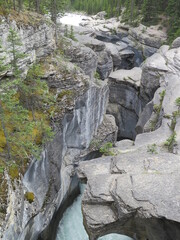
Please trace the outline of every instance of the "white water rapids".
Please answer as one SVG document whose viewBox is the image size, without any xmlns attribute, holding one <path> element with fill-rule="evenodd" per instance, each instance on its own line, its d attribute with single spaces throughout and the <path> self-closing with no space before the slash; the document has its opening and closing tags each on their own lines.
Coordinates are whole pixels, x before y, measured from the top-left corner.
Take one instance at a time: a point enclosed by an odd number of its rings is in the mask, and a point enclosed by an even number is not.
<svg viewBox="0 0 180 240">
<path fill-rule="evenodd" d="M 63 17 L 58 20 L 62 23 L 62 24 L 75 26 L 79 26 L 79 24 L 84 20 L 82 19 L 87 19 L 88 17 L 84 15 L 80 14 L 70 13 L 66 13 Z"/>
</svg>

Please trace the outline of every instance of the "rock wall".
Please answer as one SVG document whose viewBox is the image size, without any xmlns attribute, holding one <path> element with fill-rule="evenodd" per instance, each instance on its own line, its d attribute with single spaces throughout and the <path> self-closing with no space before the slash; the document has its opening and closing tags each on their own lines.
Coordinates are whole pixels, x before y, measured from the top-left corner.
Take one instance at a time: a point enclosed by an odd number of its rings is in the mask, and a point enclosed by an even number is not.
<svg viewBox="0 0 180 240">
<path fill-rule="evenodd" d="M 74 173 L 74 162 L 78 157 L 83 149 L 87 149 L 93 136 L 97 131 L 98 127 L 102 122 L 106 107 L 108 96 L 108 87 L 105 83 L 100 87 L 93 84 L 84 95 L 77 100 L 73 112 L 66 114 L 62 122 L 63 128 L 62 132 L 57 133 L 53 141 L 44 152 L 41 160 L 32 162 L 29 167 L 23 179 L 23 185 L 16 189 L 21 189 L 21 198 L 20 198 L 19 194 L 15 195 L 11 192 L 13 213 L 8 211 L 6 230 L 3 239 L 13 239 L 14 235 L 18 239 L 38 239 L 39 234 L 48 226 L 54 214 L 59 208 L 65 197 L 67 198 L 73 189 L 71 191 L 72 185 L 72 180 Z M 23 191 L 33 192 L 36 199 L 34 203 L 30 204 L 22 198 L 24 194 Z M 74 153 L 69 155 L 68 156 L 68 162 L 66 155 L 68 148 L 72 148 Z M 17 221 L 21 215 L 21 222 Z M 73 186 L 77 187 L 78 182 Z M 16 211 L 17 216 L 14 215 Z"/>
<path fill-rule="evenodd" d="M 1 17 L 0 32 L 0 38 L 2 42 L 2 45 L 6 52 L 7 57 L 6 62 L 10 62 L 11 58 L 11 54 L 9 52 L 9 45 L 8 40 L 9 31 L 10 27 L 17 31 L 19 37 L 23 45 L 18 47 L 21 52 L 26 54 L 25 58 L 19 61 L 19 66 L 22 71 L 26 73 L 28 69 L 28 65 L 29 65 L 36 61 L 36 59 L 46 56 L 53 52 L 56 47 L 55 42 L 55 27 L 52 22 L 47 19 L 41 15 L 37 15 L 36 13 L 30 13 L 26 16 L 23 22 L 23 16 L 19 23 L 17 18 L 16 21 L 12 18 L 6 19 Z M 24 23 L 27 18 L 30 22 L 27 24 Z M 32 21 L 34 17 L 34 22 Z"/>
<path fill-rule="evenodd" d="M 54 119 L 56 123 L 55 127 L 56 131 L 55 136 L 52 142 L 48 144 L 42 153 L 41 160 L 33 160 L 30 164 L 23 178 L 16 181 L 13 188 L 9 182 L 8 198 L 8 207 L 4 226 L 1 230 L 1 239 L 6 240 L 15 239 L 24 240 L 49 239 L 53 238 L 50 231 L 52 218 L 55 217 L 60 208 L 72 193 L 78 193 L 78 181 L 76 177 L 75 170 L 80 159 L 80 156 L 88 152 L 88 148 L 94 135 L 98 134 L 98 127 L 102 124 L 107 104 L 109 92 L 107 81 L 95 83 L 94 79 L 94 75 L 97 65 L 96 59 L 97 57 L 93 50 L 75 42 L 68 41 L 68 46 L 66 54 L 71 54 L 71 62 L 75 63 L 80 66 L 78 67 L 66 61 L 59 61 L 58 57 L 53 56 L 51 61 L 46 61 L 45 56 L 53 51 L 55 47 L 54 34 L 54 25 L 50 26 L 43 22 L 35 28 L 31 26 L 18 26 L 12 21 L 12 25 L 16 28 L 20 35 L 23 43 L 22 49 L 24 53 L 29 53 L 28 57 L 23 63 L 19 62 L 25 73 L 29 65 L 38 58 L 50 65 L 46 67 L 46 72 L 43 77 L 47 82 L 50 88 L 53 88 L 57 95 L 63 91 L 68 90 L 74 92 L 74 98 L 68 101 L 66 98 L 62 98 L 59 115 Z M 113 126 L 108 129 L 104 128 L 105 133 L 103 140 L 108 136 L 116 141 L 116 126 L 113 119 L 108 119 L 110 125 L 111 120 Z M 5 40 L 8 34 L 10 24 L 3 23 L 2 27 L 4 35 L 4 46 L 7 47 Z M 23 195 L 27 192 L 33 192 L 35 199 L 31 204 Z M 85 64 L 85 60 L 90 64 Z"/>
<path fill-rule="evenodd" d="M 108 109 L 107 107 L 107 112 L 115 117 L 118 128 L 118 140 L 126 138 L 134 140 L 136 136 L 136 132 L 135 128 L 139 118 L 140 113 L 141 113 L 144 106 L 144 101 L 140 94 L 140 81 L 142 72 L 141 68 L 134 68 L 131 70 L 118 70 L 110 74 L 109 79 L 109 87 L 110 91 Z"/>
<path fill-rule="evenodd" d="M 179 196 L 180 192 L 179 181 L 180 179 L 178 174 L 180 157 L 179 146 L 180 133 L 179 128 L 180 114 L 177 100 L 180 96 L 180 48 L 178 44 L 177 48 L 170 48 L 166 46 L 161 47 L 159 51 L 144 63 L 142 70 L 142 74 L 141 82 L 142 92 L 151 99 L 156 88 L 158 88 L 155 93 L 154 97 L 141 114 L 138 124 L 142 133 L 137 136 L 134 143 L 128 140 L 124 140 L 117 143 L 114 149 L 117 155 L 108 157 L 101 158 L 81 163 L 78 174 L 79 178 L 87 180 L 87 185 L 82 202 L 82 206 L 85 226 L 91 240 L 94 240 L 103 235 L 114 232 L 126 235 L 136 239 L 167 240 L 179 240 L 179 233 L 180 225 Z M 160 73 L 158 78 L 154 78 L 154 86 L 151 81 L 158 73 Z M 148 123 L 151 119 L 151 129 Z M 150 130 L 147 132 L 143 132 L 146 128 Z M 147 74 L 145 76 L 143 71 Z"/>
</svg>

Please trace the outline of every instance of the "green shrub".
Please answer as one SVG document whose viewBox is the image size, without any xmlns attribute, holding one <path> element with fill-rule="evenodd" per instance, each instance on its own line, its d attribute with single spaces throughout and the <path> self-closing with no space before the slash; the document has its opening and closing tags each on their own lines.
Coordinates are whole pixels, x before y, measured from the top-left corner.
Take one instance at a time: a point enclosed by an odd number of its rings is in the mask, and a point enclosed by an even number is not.
<svg viewBox="0 0 180 240">
<path fill-rule="evenodd" d="M 157 145 L 155 144 L 151 144 L 153 145 L 148 145 L 147 148 L 147 152 L 154 154 L 155 154 L 159 153 L 157 151 Z"/>
<path fill-rule="evenodd" d="M 26 192 L 25 195 L 25 199 L 30 203 L 34 202 L 35 197 L 33 192 Z"/>
<path fill-rule="evenodd" d="M 173 132 L 169 138 L 168 138 L 164 144 L 164 146 L 166 146 L 167 147 L 169 152 L 173 152 L 173 149 L 176 143 L 177 143 L 176 140 L 176 132 Z"/>
<path fill-rule="evenodd" d="M 111 147 L 112 149 L 113 145 L 111 142 L 108 142 L 106 143 L 101 147 L 99 151 L 104 155 L 107 156 L 113 155 L 115 154 L 111 151 L 110 150 Z"/>
</svg>

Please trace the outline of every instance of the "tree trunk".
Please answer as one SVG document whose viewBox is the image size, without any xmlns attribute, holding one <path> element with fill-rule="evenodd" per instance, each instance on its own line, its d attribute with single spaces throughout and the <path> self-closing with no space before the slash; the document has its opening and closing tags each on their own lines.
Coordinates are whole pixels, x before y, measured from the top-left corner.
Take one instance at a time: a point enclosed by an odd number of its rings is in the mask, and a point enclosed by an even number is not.
<svg viewBox="0 0 180 240">
<path fill-rule="evenodd" d="M 39 14 L 40 12 L 40 0 L 36 0 L 36 10 Z"/>
<path fill-rule="evenodd" d="M 56 0 L 51 0 L 51 19 L 56 25 L 57 17 L 57 4 Z"/>
<path fill-rule="evenodd" d="M 55 24 L 55 40 L 57 44 L 57 1 L 55 0 L 51 0 L 51 19 Z"/>
<path fill-rule="evenodd" d="M 18 0 L 18 6 L 19 4 L 18 8 L 19 6 L 19 11 L 23 10 L 22 9 L 22 0 Z"/>
<path fill-rule="evenodd" d="M 134 6 L 134 0 L 131 0 L 131 24 L 133 22 L 133 18 Z"/>
<path fill-rule="evenodd" d="M 15 0 L 13 0 L 13 9 L 16 10 L 16 7 Z"/>
</svg>

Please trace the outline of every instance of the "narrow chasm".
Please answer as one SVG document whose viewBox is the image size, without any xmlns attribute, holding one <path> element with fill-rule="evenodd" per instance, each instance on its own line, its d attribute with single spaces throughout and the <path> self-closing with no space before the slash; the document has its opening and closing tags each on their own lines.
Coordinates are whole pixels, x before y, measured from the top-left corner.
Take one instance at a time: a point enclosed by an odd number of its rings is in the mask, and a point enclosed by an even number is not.
<svg viewBox="0 0 180 240">
<path fill-rule="evenodd" d="M 82 201 L 82 197 L 86 184 L 80 184 L 80 189 L 81 193 L 74 201 L 70 207 L 68 207 L 66 211 L 65 211 L 61 220 L 58 227 L 57 232 L 56 240 L 67 240 L 71 239 L 78 240 L 88 240 L 89 238 L 88 234 L 87 234 L 83 224 L 83 216 L 81 207 Z M 100 240 L 131 240 L 133 239 L 126 236 L 114 233 L 112 234 L 108 234 L 102 237 L 98 238 Z"/>
</svg>

